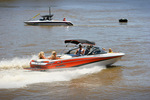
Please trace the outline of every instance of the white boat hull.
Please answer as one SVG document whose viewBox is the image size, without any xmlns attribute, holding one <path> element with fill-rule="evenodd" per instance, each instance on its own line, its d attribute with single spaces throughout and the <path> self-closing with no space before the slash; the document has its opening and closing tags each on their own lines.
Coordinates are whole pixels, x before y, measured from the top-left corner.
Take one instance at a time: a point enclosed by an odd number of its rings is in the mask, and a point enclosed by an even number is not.
<svg viewBox="0 0 150 100">
<path fill-rule="evenodd" d="M 94 66 L 108 66 L 113 64 L 122 58 L 120 57 L 117 58 L 109 59 L 108 60 L 96 62 L 85 65 L 81 66 L 84 67 L 86 67 L 91 66 L 89 67 Z"/>
<path fill-rule="evenodd" d="M 59 21 L 51 20 L 43 21 L 37 20 L 39 21 L 27 21 L 23 22 L 26 23 L 28 25 L 35 25 L 48 26 L 72 26 L 73 24 L 69 21 Z"/>
</svg>

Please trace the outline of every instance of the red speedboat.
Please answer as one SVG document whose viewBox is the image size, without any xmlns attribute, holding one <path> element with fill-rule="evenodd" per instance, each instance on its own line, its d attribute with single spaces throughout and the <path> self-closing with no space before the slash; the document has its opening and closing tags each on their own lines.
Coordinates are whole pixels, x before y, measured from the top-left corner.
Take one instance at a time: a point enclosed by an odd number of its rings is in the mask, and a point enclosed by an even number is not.
<svg viewBox="0 0 150 100">
<path fill-rule="evenodd" d="M 91 66 L 89 67 L 98 66 L 105 66 L 110 65 L 114 63 L 120 59 L 120 58 L 126 54 L 122 53 L 108 53 L 101 48 L 95 46 L 95 42 L 93 42 L 86 40 L 81 39 L 78 39 L 74 40 L 65 40 L 66 45 L 67 43 L 66 47 L 68 47 L 68 44 L 75 44 L 75 46 L 71 49 L 61 55 L 57 55 L 62 59 L 55 60 L 43 59 L 32 60 L 30 63 L 30 68 L 27 69 L 32 70 L 40 70 L 57 69 L 67 68 L 80 67 L 84 67 Z M 85 45 L 83 46 L 86 53 L 86 54 L 79 56 L 74 54 L 77 49 L 78 49 L 78 45 L 81 45 L 79 44 Z M 86 52 L 86 48 L 89 47 L 90 47 L 90 49 L 88 53 Z"/>
</svg>

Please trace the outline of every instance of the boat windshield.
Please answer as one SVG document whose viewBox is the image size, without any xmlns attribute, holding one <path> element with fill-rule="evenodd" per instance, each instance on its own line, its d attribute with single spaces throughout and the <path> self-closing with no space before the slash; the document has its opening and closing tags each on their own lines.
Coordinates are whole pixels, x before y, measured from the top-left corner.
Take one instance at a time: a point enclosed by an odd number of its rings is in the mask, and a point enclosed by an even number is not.
<svg viewBox="0 0 150 100">
<path fill-rule="evenodd" d="M 44 18 L 39 20 L 52 20 L 53 15 L 45 15 L 41 17 Z"/>
<path fill-rule="evenodd" d="M 106 54 L 107 52 L 102 49 L 103 48 L 97 47 L 93 47 L 92 50 L 87 54 L 90 55 L 102 54 Z"/>
<path fill-rule="evenodd" d="M 85 54 L 83 55 L 90 55 L 103 54 L 108 53 L 101 48 L 97 47 L 94 46 L 89 49 L 88 50 L 88 46 L 84 46 L 83 49 L 85 50 Z M 78 48 L 79 47 L 73 47 L 75 48 L 69 50 L 64 54 L 68 54 L 72 56 L 76 56 L 74 55 L 76 51 Z"/>
</svg>

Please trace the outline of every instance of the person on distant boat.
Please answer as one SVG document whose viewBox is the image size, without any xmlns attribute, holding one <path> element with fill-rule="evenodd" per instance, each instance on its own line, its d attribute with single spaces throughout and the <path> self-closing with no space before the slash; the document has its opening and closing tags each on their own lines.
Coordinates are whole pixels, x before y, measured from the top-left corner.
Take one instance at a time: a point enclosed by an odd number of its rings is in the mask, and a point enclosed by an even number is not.
<svg viewBox="0 0 150 100">
<path fill-rule="evenodd" d="M 66 21 L 66 18 L 64 18 L 63 21 Z"/>
<path fill-rule="evenodd" d="M 110 47 L 109 49 L 109 53 L 113 53 L 112 49 Z"/>
<path fill-rule="evenodd" d="M 84 55 L 85 50 L 82 48 L 82 45 L 79 45 L 79 49 L 76 50 L 75 54 L 79 56 Z"/>
<path fill-rule="evenodd" d="M 59 59 L 61 58 L 57 57 L 57 55 L 56 51 L 52 51 L 52 55 L 49 57 L 47 58 L 53 60 Z"/>
<path fill-rule="evenodd" d="M 45 55 L 43 51 L 41 51 L 38 55 L 39 59 L 46 59 Z"/>
</svg>

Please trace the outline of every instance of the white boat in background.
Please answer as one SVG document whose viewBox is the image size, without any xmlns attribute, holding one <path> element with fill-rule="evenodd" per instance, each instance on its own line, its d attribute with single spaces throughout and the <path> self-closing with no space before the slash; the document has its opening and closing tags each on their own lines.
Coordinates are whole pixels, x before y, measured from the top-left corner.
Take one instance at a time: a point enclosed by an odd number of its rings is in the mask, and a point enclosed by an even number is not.
<svg viewBox="0 0 150 100">
<path fill-rule="evenodd" d="M 52 13 L 51 15 L 51 11 L 49 7 L 49 15 L 40 16 L 42 17 L 42 19 L 36 20 L 32 20 L 24 21 L 24 23 L 26 23 L 28 25 L 37 25 L 50 26 L 73 26 L 72 22 L 71 21 L 67 21 L 65 17 L 63 20 L 54 20 L 52 19 L 53 15 Z M 41 14 L 39 14 L 34 17 L 33 18 L 37 17 L 39 15 Z"/>
</svg>

